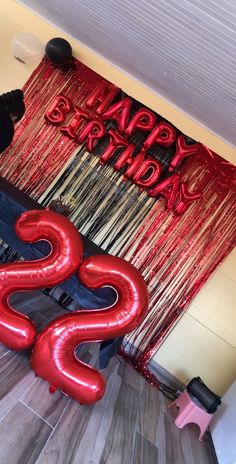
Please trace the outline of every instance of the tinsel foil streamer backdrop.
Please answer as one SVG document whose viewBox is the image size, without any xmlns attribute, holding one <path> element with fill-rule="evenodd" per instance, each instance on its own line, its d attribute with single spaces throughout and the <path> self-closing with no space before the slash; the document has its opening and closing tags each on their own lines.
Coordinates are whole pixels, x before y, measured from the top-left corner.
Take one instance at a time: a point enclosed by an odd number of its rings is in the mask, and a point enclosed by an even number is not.
<svg viewBox="0 0 236 464">
<path fill-rule="evenodd" d="M 80 146 L 60 132 L 60 128 L 49 124 L 45 121 L 44 115 L 50 103 L 56 95 L 63 94 L 77 106 L 83 109 L 86 100 L 101 82 L 106 82 L 103 78 L 76 60 L 66 69 L 55 68 L 44 59 L 31 76 L 24 88 L 27 112 L 15 131 L 14 144 L 2 155 L 0 174 L 12 183 L 46 206 L 58 203 L 64 206 L 68 216 L 83 234 L 110 253 L 124 258 L 136 266 L 142 273 L 148 285 L 150 297 L 150 306 L 148 315 L 140 327 L 127 337 L 123 346 L 124 354 L 144 373 L 151 358 L 193 298 L 215 269 L 235 245 L 236 219 L 236 168 L 216 154 L 201 145 L 203 156 L 196 154 L 185 159 L 178 168 L 182 181 L 187 181 L 190 191 L 202 191 L 202 198 L 192 203 L 182 216 L 166 209 L 164 197 L 151 198 L 145 190 L 141 190 L 129 180 L 124 179 L 123 172 L 114 170 L 114 159 L 106 164 L 100 164 L 99 157 L 109 142 L 106 136 L 98 142 L 91 153 L 87 152 L 85 143 Z M 175 143 L 170 147 L 154 146 L 148 153 L 162 164 L 162 180 L 169 174 L 168 170 L 176 150 Z M 140 150 L 145 139 L 145 134 L 137 130 L 129 139 Z M 133 99 L 132 116 L 143 105 Z M 106 129 L 116 128 L 115 121 L 105 122 Z M 195 144 L 194 140 L 184 136 L 187 144 Z M 121 90 L 115 101 L 125 97 Z M 68 114 L 64 125 L 70 122 L 72 115 Z M 96 111 L 86 109 L 92 117 Z M 157 115 L 157 122 L 164 119 Z M 176 129 L 177 135 L 182 133 Z"/>
</svg>

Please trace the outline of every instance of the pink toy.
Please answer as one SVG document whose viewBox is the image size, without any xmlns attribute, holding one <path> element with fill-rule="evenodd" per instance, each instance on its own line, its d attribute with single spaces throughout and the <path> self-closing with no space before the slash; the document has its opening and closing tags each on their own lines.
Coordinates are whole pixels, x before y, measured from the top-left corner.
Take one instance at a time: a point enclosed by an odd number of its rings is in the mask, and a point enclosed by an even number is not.
<svg viewBox="0 0 236 464">
<path fill-rule="evenodd" d="M 177 418 L 175 419 L 175 423 L 178 428 L 182 429 L 186 424 L 193 423 L 197 424 L 200 428 L 200 433 L 199 440 L 202 441 L 205 433 L 208 427 L 213 416 L 213 414 L 209 414 L 204 408 L 198 400 L 190 396 L 186 390 L 168 407 L 172 407 L 174 404 L 179 408 L 179 412 Z"/>
</svg>

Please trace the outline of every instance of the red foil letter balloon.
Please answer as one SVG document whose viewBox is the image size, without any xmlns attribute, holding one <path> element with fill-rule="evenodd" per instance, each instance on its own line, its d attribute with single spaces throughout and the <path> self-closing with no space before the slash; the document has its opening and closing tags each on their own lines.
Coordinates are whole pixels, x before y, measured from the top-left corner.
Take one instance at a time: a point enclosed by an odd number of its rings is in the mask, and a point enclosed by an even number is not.
<svg viewBox="0 0 236 464">
<path fill-rule="evenodd" d="M 34 341 L 36 334 L 36 329 L 33 322 L 25 315 L 21 314 L 12 308 L 9 302 L 9 298 L 14 292 L 21 291 L 29 291 L 57 285 L 71 276 L 76 270 L 82 258 L 82 244 L 79 232 L 69 220 L 62 216 L 53 212 L 40 210 L 25 211 L 17 221 L 15 227 L 17 236 L 22 240 L 29 243 L 45 240 L 51 245 L 51 251 L 49 255 L 41 259 L 33 261 L 25 261 L 0 265 L 0 342 L 13 350 L 23 350 L 31 347 Z"/>
<path fill-rule="evenodd" d="M 74 352 L 79 343 L 99 341 L 123 335 L 133 330 L 144 318 L 148 309 L 148 295 L 146 285 L 140 273 L 130 264 L 120 258 L 102 255 L 90 257 L 84 260 L 79 269 L 77 275 L 84 285 L 94 289 L 107 285 L 113 287 L 117 293 L 117 300 L 115 304 L 108 308 L 101 310 L 84 310 L 63 316 L 50 323 L 48 327 L 41 332 L 37 339 L 33 349 L 32 358 L 32 366 L 36 374 L 49 382 L 52 390 L 59 389 L 76 400 L 83 404 L 93 403 L 102 398 L 105 390 L 105 382 L 99 372 L 77 359 Z"/>
</svg>

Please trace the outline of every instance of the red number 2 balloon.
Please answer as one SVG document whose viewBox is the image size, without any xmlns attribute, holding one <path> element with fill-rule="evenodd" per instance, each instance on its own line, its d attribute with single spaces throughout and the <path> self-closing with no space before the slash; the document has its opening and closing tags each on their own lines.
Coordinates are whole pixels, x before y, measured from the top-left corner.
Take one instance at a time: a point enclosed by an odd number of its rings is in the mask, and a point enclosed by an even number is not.
<svg viewBox="0 0 236 464">
<path fill-rule="evenodd" d="M 11 307 L 9 303 L 9 299 L 11 294 L 18 291 L 31 290 L 54 286 L 70 277 L 76 270 L 82 258 L 82 242 L 79 233 L 73 224 L 64 217 L 49 211 L 34 210 L 23 213 L 16 223 L 15 228 L 17 236 L 24 241 L 31 243 L 41 240 L 47 241 L 51 246 L 51 251 L 48 256 L 38 260 L 13 263 L 8 263 L 0 266 L 0 342 L 4 344 L 13 350 L 23 350 L 31 347 L 36 336 L 36 329 L 33 322 L 26 316 L 18 312 Z"/>
<path fill-rule="evenodd" d="M 60 317 L 51 323 L 38 337 L 34 346 L 32 356 L 32 367 L 35 373 L 49 382 L 53 390 L 58 388 L 81 403 L 93 403 L 99 400 L 104 395 L 105 383 L 99 372 L 77 359 L 75 355 L 75 350 L 78 344 L 85 342 L 100 341 L 122 335 L 134 329 L 146 315 L 148 307 L 148 295 L 146 285 L 141 275 L 132 265 L 117 257 L 104 256 L 93 256 L 85 259 L 79 269 L 77 274 L 82 283 L 91 288 L 98 288 L 105 285 L 113 286 L 117 293 L 117 300 L 115 304 L 107 309 L 99 310 L 80 311 Z"/>
<path fill-rule="evenodd" d="M 33 322 L 26 316 L 14 310 L 9 303 L 9 298 L 12 293 L 19 291 L 38 289 L 57 285 L 68 278 L 77 271 L 77 275 L 85 285 L 94 289 L 106 285 L 112 286 L 117 291 L 117 302 L 112 306 L 103 310 L 93 310 L 76 312 L 61 317 L 53 321 L 39 336 L 36 340 L 32 355 L 32 366 L 36 374 L 49 381 L 53 389 L 58 388 L 75 399 L 82 403 L 94 403 L 104 395 L 105 383 L 102 377 L 97 371 L 78 360 L 74 353 L 77 345 L 84 342 L 105 340 L 125 334 L 135 328 L 145 316 L 148 308 L 148 297 L 146 285 L 142 277 L 134 267 L 121 259 L 110 256 L 95 256 L 85 259 L 78 270 L 79 265 L 82 259 L 82 242 L 78 231 L 69 220 L 62 216 L 52 212 L 35 210 L 22 213 L 15 226 L 18 237 L 24 241 L 31 243 L 43 240 L 48 242 L 51 246 L 51 251 L 49 255 L 39 260 L 5 264 L 0 266 L 0 342 L 14 350 L 23 350 L 31 347 L 36 337 L 36 329 Z"/>
</svg>

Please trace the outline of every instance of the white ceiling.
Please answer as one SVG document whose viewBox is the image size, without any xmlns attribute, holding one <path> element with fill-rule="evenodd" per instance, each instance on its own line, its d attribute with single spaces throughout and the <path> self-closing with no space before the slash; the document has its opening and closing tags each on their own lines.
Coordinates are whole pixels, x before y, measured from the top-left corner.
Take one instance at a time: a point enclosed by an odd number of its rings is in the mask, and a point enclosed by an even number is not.
<svg viewBox="0 0 236 464">
<path fill-rule="evenodd" d="M 91 48 L 139 80 L 190 115 L 231 144 L 236 145 L 235 117 L 236 85 L 236 0 L 20 0 L 26 5 L 48 20 Z"/>
</svg>

